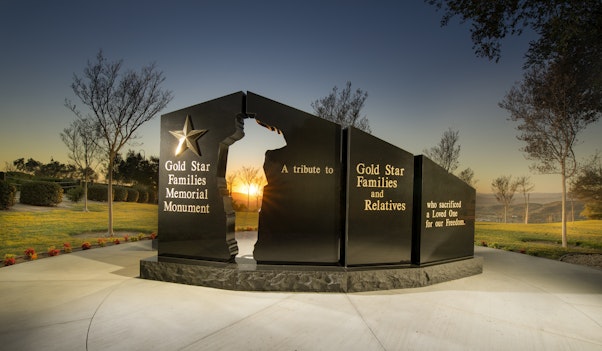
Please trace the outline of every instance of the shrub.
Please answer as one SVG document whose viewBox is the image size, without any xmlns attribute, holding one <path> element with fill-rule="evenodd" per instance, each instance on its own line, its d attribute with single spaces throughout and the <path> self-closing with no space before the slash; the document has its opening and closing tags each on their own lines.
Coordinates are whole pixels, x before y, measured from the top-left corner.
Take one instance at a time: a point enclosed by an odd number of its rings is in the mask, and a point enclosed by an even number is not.
<svg viewBox="0 0 602 351">
<path fill-rule="evenodd" d="M 138 190 L 133 188 L 127 188 L 128 195 L 127 196 L 127 202 L 138 202 L 140 194 Z"/>
<path fill-rule="evenodd" d="M 25 257 L 25 258 L 30 260 L 34 260 L 38 258 L 37 254 L 33 248 L 29 248 L 24 251 Z"/>
<path fill-rule="evenodd" d="M 70 201 L 74 202 L 78 202 L 82 199 L 84 195 L 84 191 L 83 187 L 79 186 L 71 188 L 65 193 L 67 197 Z"/>
<path fill-rule="evenodd" d="M 108 189 L 107 185 L 96 184 L 88 187 L 88 199 L 94 201 L 99 201 L 104 202 L 108 201 Z M 114 196 L 115 191 L 113 188 L 113 198 Z"/>
<path fill-rule="evenodd" d="M 147 202 L 151 204 L 157 204 L 158 200 L 157 191 L 153 189 L 148 191 L 148 200 Z"/>
<path fill-rule="evenodd" d="M 15 255 L 13 254 L 5 254 L 3 262 L 4 266 L 14 265 L 16 261 L 15 259 Z"/>
<path fill-rule="evenodd" d="M 127 188 L 118 186 L 114 186 L 113 189 L 113 200 L 116 202 L 123 202 L 127 201 L 128 193 L 128 192 Z"/>
<path fill-rule="evenodd" d="M 87 250 L 91 248 L 92 247 L 90 243 L 88 242 L 83 242 L 81 246 L 82 250 Z"/>
<path fill-rule="evenodd" d="M 145 189 L 147 188 L 139 187 L 137 189 L 139 193 L 139 196 L 137 202 L 140 203 L 147 203 L 149 199 L 149 192 Z"/>
<path fill-rule="evenodd" d="M 4 181 L 0 181 L 0 210 L 4 210 L 8 209 L 14 205 L 15 203 L 16 187 L 9 183 Z"/>
<path fill-rule="evenodd" d="M 63 251 L 66 253 L 70 253 L 72 252 L 72 248 L 70 243 L 64 243 L 63 246 Z"/>
<path fill-rule="evenodd" d="M 41 206 L 54 206 L 62 201 L 63 194 L 63 190 L 59 184 L 51 182 L 36 181 L 22 184 L 21 189 L 20 202 L 26 204 Z"/>
<path fill-rule="evenodd" d="M 55 248 L 55 246 L 50 246 L 47 252 L 49 256 L 55 256 L 59 255 L 60 251 L 60 250 Z"/>
</svg>

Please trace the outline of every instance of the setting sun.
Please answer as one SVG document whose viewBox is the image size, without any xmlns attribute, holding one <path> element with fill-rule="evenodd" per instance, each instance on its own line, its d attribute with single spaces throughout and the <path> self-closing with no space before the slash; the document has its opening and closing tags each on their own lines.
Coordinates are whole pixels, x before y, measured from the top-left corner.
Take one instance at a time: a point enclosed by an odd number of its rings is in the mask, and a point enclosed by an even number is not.
<svg viewBox="0 0 602 351">
<path fill-rule="evenodd" d="M 255 196 L 259 195 L 260 191 L 259 187 L 255 184 L 248 186 L 244 184 L 238 184 L 234 186 L 233 191 L 233 192 L 245 194 L 249 194 L 251 196 Z"/>
</svg>

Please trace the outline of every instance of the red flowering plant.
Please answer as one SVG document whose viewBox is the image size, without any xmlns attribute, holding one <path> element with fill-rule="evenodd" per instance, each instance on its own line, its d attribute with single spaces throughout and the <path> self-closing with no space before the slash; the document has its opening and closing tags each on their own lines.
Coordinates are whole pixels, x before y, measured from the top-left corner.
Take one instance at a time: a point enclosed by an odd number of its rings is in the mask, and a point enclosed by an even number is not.
<svg viewBox="0 0 602 351">
<path fill-rule="evenodd" d="M 130 235 L 126 234 L 124 236 L 124 241 L 127 242 L 129 241 L 129 236 Z"/>
<path fill-rule="evenodd" d="M 49 256 L 55 256 L 59 255 L 60 251 L 60 250 L 55 248 L 55 246 L 50 246 L 47 252 Z"/>
<path fill-rule="evenodd" d="M 29 248 L 24 251 L 25 255 L 25 258 L 29 260 L 34 260 L 38 258 L 37 254 L 33 248 Z"/>
<path fill-rule="evenodd" d="M 153 240 L 157 238 L 157 234 L 155 233 L 151 233 L 150 236 L 151 240 Z"/>
<path fill-rule="evenodd" d="M 116 238 L 113 240 L 113 244 L 117 245 L 120 244 L 120 240 L 117 238 Z"/>
<path fill-rule="evenodd" d="M 69 253 L 72 252 L 72 248 L 70 243 L 64 243 L 63 246 L 63 250 L 65 253 Z"/>
<path fill-rule="evenodd" d="M 81 246 L 82 250 L 87 250 L 91 248 L 91 244 L 88 242 L 83 242 Z"/>
<path fill-rule="evenodd" d="M 106 240 L 101 238 L 100 238 L 96 241 L 98 241 L 98 245 L 101 247 L 107 246 L 106 245 Z"/>
<path fill-rule="evenodd" d="M 15 259 L 15 255 L 11 254 L 5 254 L 3 262 L 4 266 L 14 265 L 16 261 Z"/>
</svg>

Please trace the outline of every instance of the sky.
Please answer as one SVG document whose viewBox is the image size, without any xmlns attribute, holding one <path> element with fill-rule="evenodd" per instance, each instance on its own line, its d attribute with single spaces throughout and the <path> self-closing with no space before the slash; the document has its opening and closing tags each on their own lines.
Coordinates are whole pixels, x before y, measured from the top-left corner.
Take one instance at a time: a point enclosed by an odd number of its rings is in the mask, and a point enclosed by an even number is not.
<svg viewBox="0 0 602 351">
<path fill-rule="evenodd" d="M 31 158 L 46 163 L 52 159 L 68 163 L 68 152 L 59 135 L 76 117 L 63 105 L 66 98 L 78 103 L 70 87 L 74 74 L 81 75 L 88 60 L 93 60 L 100 49 L 110 61 L 123 60 L 124 67 L 137 70 L 154 61 L 167 78 L 162 86 L 175 96 L 160 115 L 239 91 L 250 91 L 312 114 L 311 102 L 328 95 L 334 86 L 344 87 L 347 82 L 369 93 L 362 113 L 368 117 L 373 135 L 416 155 L 437 144 L 448 127 L 459 131 L 460 170 L 469 167 L 475 171 L 477 192 L 490 193 L 492 179 L 503 175 L 530 176 L 537 192 L 561 192 L 560 175 L 537 175 L 529 170 L 530 161 L 521 153 L 522 142 L 516 139 L 516 124 L 508 120 L 509 113 L 497 106 L 511 86 L 521 80 L 525 53 L 532 33 L 503 40 L 501 60 L 497 63 L 474 56 L 468 25 L 455 20 L 445 27 L 440 26 L 441 12 L 420 0 L 396 1 L 311 0 L 299 1 L 131 1 L 62 1 L 0 0 L 0 170 L 18 158 Z M 247 122 L 244 137 L 230 148 L 228 170 L 248 166 L 262 167 L 264 150 L 284 145 L 280 136 Z M 125 148 L 143 152 L 147 157 L 159 155 L 159 115 L 139 129 L 137 142 Z M 602 149 L 602 127 L 599 121 L 582 133 L 576 152 L 580 160 Z"/>
</svg>

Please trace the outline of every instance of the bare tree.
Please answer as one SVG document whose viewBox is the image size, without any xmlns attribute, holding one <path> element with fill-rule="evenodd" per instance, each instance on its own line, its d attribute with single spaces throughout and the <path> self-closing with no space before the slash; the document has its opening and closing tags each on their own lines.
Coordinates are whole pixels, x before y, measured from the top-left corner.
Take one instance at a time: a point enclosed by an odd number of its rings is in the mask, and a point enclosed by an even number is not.
<svg viewBox="0 0 602 351">
<path fill-rule="evenodd" d="M 75 163 L 84 178 L 84 183 L 83 187 L 84 193 L 84 212 L 88 212 L 88 184 L 91 176 L 94 172 L 94 169 L 100 160 L 102 150 L 97 142 L 96 128 L 93 120 L 88 117 L 83 119 L 77 119 L 72 122 L 69 127 L 64 129 L 59 135 L 67 147 L 69 151 L 68 157 Z"/>
<path fill-rule="evenodd" d="M 345 88 L 339 92 L 338 87 L 333 87 L 332 92 L 328 95 L 311 103 L 311 105 L 316 115 L 327 120 L 340 124 L 343 128 L 351 126 L 355 127 L 369 133 L 371 132 L 367 116 L 361 116 L 361 111 L 369 94 L 357 88 L 353 94 L 351 92 L 351 82 L 348 81 Z"/>
<path fill-rule="evenodd" d="M 535 187 L 531 182 L 530 176 L 522 176 L 517 178 L 516 182 L 518 189 L 523 195 L 525 203 L 525 210 L 524 223 L 528 225 L 529 215 L 529 197 L 530 193 Z"/>
<path fill-rule="evenodd" d="M 249 167 L 243 166 L 241 170 L 238 173 L 239 177 L 238 177 L 240 181 L 244 184 L 247 190 L 247 209 L 249 209 L 250 201 L 250 195 L 252 186 L 256 184 L 260 178 L 259 175 L 259 168 L 255 167 Z"/>
<path fill-rule="evenodd" d="M 459 143 L 459 132 L 450 128 L 444 132 L 438 145 L 423 151 L 430 159 L 445 169 L 447 172 L 452 173 L 456 170 L 459 164 L 460 147 Z"/>
<path fill-rule="evenodd" d="M 462 171 L 458 174 L 458 178 L 459 178 L 474 188 L 475 187 L 478 180 L 474 179 L 474 171 L 469 167 Z"/>
<path fill-rule="evenodd" d="M 492 181 L 491 186 L 492 191 L 497 201 L 501 203 L 504 207 L 504 223 L 507 223 L 507 216 L 510 205 L 512 201 L 518 185 L 515 181 L 512 181 L 512 176 L 500 176 Z"/>
<path fill-rule="evenodd" d="M 228 191 L 228 195 L 231 196 L 232 196 L 233 188 L 233 186 L 239 175 L 238 176 L 238 172 L 231 172 L 226 175 L 226 183 Z"/>
<path fill-rule="evenodd" d="M 526 153 L 527 158 L 534 161 L 532 168 L 543 174 L 557 174 L 561 175 L 562 195 L 562 246 L 567 247 L 566 205 L 567 189 L 567 179 L 574 175 L 577 170 L 577 164 L 573 147 L 578 143 L 578 135 L 591 123 L 597 121 L 602 113 L 602 106 L 599 100 L 588 94 L 584 94 L 585 88 L 575 79 L 570 62 L 559 60 L 536 66 L 526 72 L 521 83 L 513 87 L 499 105 L 510 112 L 510 119 L 515 122 L 520 122 L 516 129 L 521 133 L 516 137 L 527 144 L 521 150 Z"/>
<path fill-rule="evenodd" d="M 136 132 L 140 126 L 151 119 L 168 104 L 172 97 L 171 92 L 162 89 L 161 85 L 165 79 L 162 72 L 157 70 L 156 64 L 145 65 L 139 72 L 128 70 L 122 73 L 122 60 L 108 63 L 101 50 L 96 57 L 96 62 L 88 62 L 83 72 L 83 76 L 74 75 L 71 87 L 74 93 L 88 110 L 85 114 L 73 103 L 67 99 L 65 104 L 75 115 L 82 119 L 87 117 L 94 120 L 100 140 L 107 157 L 108 171 L 108 235 L 113 236 L 113 210 L 112 191 L 114 162 L 117 154 L 127 143 L 136 138 Z"/>
</svg>

